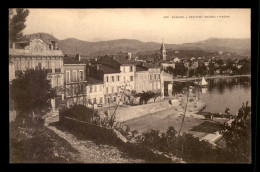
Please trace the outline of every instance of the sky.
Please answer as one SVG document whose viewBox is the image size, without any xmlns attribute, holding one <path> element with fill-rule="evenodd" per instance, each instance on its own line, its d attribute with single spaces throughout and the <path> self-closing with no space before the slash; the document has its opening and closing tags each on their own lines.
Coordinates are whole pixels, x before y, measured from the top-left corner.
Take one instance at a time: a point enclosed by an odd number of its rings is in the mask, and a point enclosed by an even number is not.
<svg viewBox="0 0 260 172">
<path fill-rule="evenodd" d="M 251 22 L 251 13 L 250 9 L 166 9 L 131 9 L 128 8 L 124 9 L 29 9 L 30 13 L 26 21 L 26 27 L 24 30 L 25 35 L 39 32 L 43 32 L 51 34 L 58 39 L 75 38 L 81 40 L 93 42 L 120 39 L 136 39 L 145 42 L 162 42 L 162 37 L 164 43 L 176 44 L 202 41 L 211 38 L 250 38 L 251 34 L 250 24 Z"/>
</svg>

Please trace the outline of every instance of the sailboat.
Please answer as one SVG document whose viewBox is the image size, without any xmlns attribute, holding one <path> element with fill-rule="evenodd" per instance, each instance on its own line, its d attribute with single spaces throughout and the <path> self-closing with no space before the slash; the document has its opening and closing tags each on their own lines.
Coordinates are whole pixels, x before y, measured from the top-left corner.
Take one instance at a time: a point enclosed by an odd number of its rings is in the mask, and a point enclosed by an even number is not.
<svg viewBox="0 0 260 172">
<path fill-rule="evenodd" d="M 208 84 L 203 76 L 202 79 L 198 84 L 200 88 L 201 87 L 204 88 L 208 86 Z"/>
</svg>

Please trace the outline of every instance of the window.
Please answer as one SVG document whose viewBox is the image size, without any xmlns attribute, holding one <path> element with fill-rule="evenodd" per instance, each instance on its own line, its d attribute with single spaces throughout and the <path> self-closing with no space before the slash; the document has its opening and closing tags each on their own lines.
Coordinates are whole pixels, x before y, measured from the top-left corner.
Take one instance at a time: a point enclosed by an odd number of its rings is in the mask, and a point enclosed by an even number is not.
<svg viewBox="0 0 260 172">
<path fill-rule="evenodd" d="M 154 74 L 154 78 L 156 81 L 156 74 Z"/>
<path fill-rule="evenodd" d="M 50 61 L 48 61 L 48 65 L 47 68 L 50 69 L 51 69 L 51 65 Z"/>
<path fill-rule="evenodd" d="M 118 75 L 117 77 L 117 81 L 120 81 L 120 76 Z"/>
<path fill-rule="evenodd" d="M 120 86 L 117 86 L 117 93 L 121 92 L 120 91 Z"/>
<path fill-rule="evenodd" d="M 96 98 L 93 98 L 93 103 L 97 103 L 96 100 Z"/>
<path fill-rule="evenodd" d="M 102 104 L 103 98 L 101 96 L 99 99 L 99 103 Z"/>
<path fill-rule="evenodd" d="M 133 66 L 130 66 L 130 72 L 134 71 L 133 70 Z"/>
<path fill-rule="evenodd" d="M 77 70 L 73 70 L 72 81 L 75 82 L 77 81 Z"/>
<path fill-rule="evenodd" d="M 106 87 L 106 94 L 108 94 L 108 87 Z"/>
<path fill-rule="evenodd" d="M 124 83 L 125 81 L 125 75 L 124 77 Z"/>
<path fill-rule="evenodd" d="M 125 72 L 125 67 L 123 67 L 123 72 Z"/>
<path fill-rule="evenodd" d="M 114 102 L 116 102 L 116 97 L 114 97 Z"/>
<path fill-rule="evenodd" d="M 149 75 L 150 79 L 151 81 L 152 79 L 152 75 Z"/>
<path fill-rule="evenodd" d="M 81 93 L 84 94 L 84 85 L 82 83 L 81 88 Z"/>
<path fill-rule="evenodd" d="M 94 92 L 97 92 L 97 86 L 95 84 L 94 88 Z"/>
<path fill-rule="evenodd" d="M 94 92 L 93 91 L 92 85 L 90 85 L 90 93 Z"/>
<path fill-rule="evenodd" d="M 114 82 L 114 76 L 111 76 L 111 81 Z"/>
<path fill-rule="evenodd" d="M 76 95 L 78 90 L 77 91 L 78 86 L 77 88 L 78 85 L 73 85 L 73 89 L 74 95 Z"/>
<path fill-rule="evenodd" d="M 109 78 L 110 77 L 106 76 L 106 82 L 109 82 Z"/>
<path fill-rule="evenodd" d="M 158 79 L 160 79 L 160 74 L 158 74 Z"/>
<path fill-rule="evenodd" d="M 69 83 L 70 81 L 70 71 L 66 71 L 66 83 Z"/>
<path fill-rule="evenodd" d="M 107 98 L 107 103 L 110 103 L 110 98 Z"/>
<path fill-rule="evenodd" d="M 133 76 L 130 76 L 130 81 L 133 81 Z"/>
<path fill-rule="evenodd" d="M 102 92 L 102 85 L 100 85 L 99 88 L 99 92 Z"/>
<path fill-rule="evenodd" d="M 81 81 L 85 80 L 84 79 L 83 73 L 84 74 L 82 70 L 80 71 L 79 72 L 79 80 Z"/>
</svg>

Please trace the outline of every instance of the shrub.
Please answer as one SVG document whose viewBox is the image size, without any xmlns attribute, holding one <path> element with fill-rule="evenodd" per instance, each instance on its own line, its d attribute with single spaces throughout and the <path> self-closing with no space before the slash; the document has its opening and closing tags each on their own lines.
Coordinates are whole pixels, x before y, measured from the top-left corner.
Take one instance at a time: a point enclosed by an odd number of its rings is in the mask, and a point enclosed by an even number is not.
<svg viewBox="0 0 260 172">
<path fill-rule="evenodd" d="M 75 105 L 70 108 L 65 108 L 60 111 L 60 115 L 66 117 L 64 116 L 77 119 L 81 121 L 83 121 L 90 122 L 94 113 L 95 116 L 94 112 L 93 114 L 93 109 L 91 109 L 83 105 L 77 104 L 79 105 Z"/>
<path fill-rule="evenodd" d="M 169 127 L 166 133 L 161 133 L 157 130 L 149 130 L 148 132 L 144 133 L 142 139 L 139 139 L 139 144 L 143 145 L 143 146 L 170 154 L 172 154 L 182 159 L 187 162 L 198 163 L 207 163 L 205 162 L 214 163 L 240 162 L 240 158 L 234 153 L 228 149 L 221 148 L 219 147 L 215 147 L 209 143 L 205 141 L 200 141 L 198 137 L 194 137 L 190 134 L 185 133 L 181 135 L 177 136 L 177 133 L 174 127 Z"/>
</svg>

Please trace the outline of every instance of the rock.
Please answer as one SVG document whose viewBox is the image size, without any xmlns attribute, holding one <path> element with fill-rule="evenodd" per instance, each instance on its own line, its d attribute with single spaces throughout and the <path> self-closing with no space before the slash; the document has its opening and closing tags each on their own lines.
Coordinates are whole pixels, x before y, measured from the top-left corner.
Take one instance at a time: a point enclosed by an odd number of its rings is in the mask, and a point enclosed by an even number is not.
<svg viewBox="0 0 260 172">
<path fill-rule="evenodd" d="M 114 129 L 113 130 L 113 131 L 119 139 L 125 143 L 129 142 L 128 141 L 120 132 Z"/>
<path fill-rule="evenodd" d="M 132 132 L 127 132 L 127 136 L 133 137 L 131 136 L 133 136 Z"/>
</svg>

